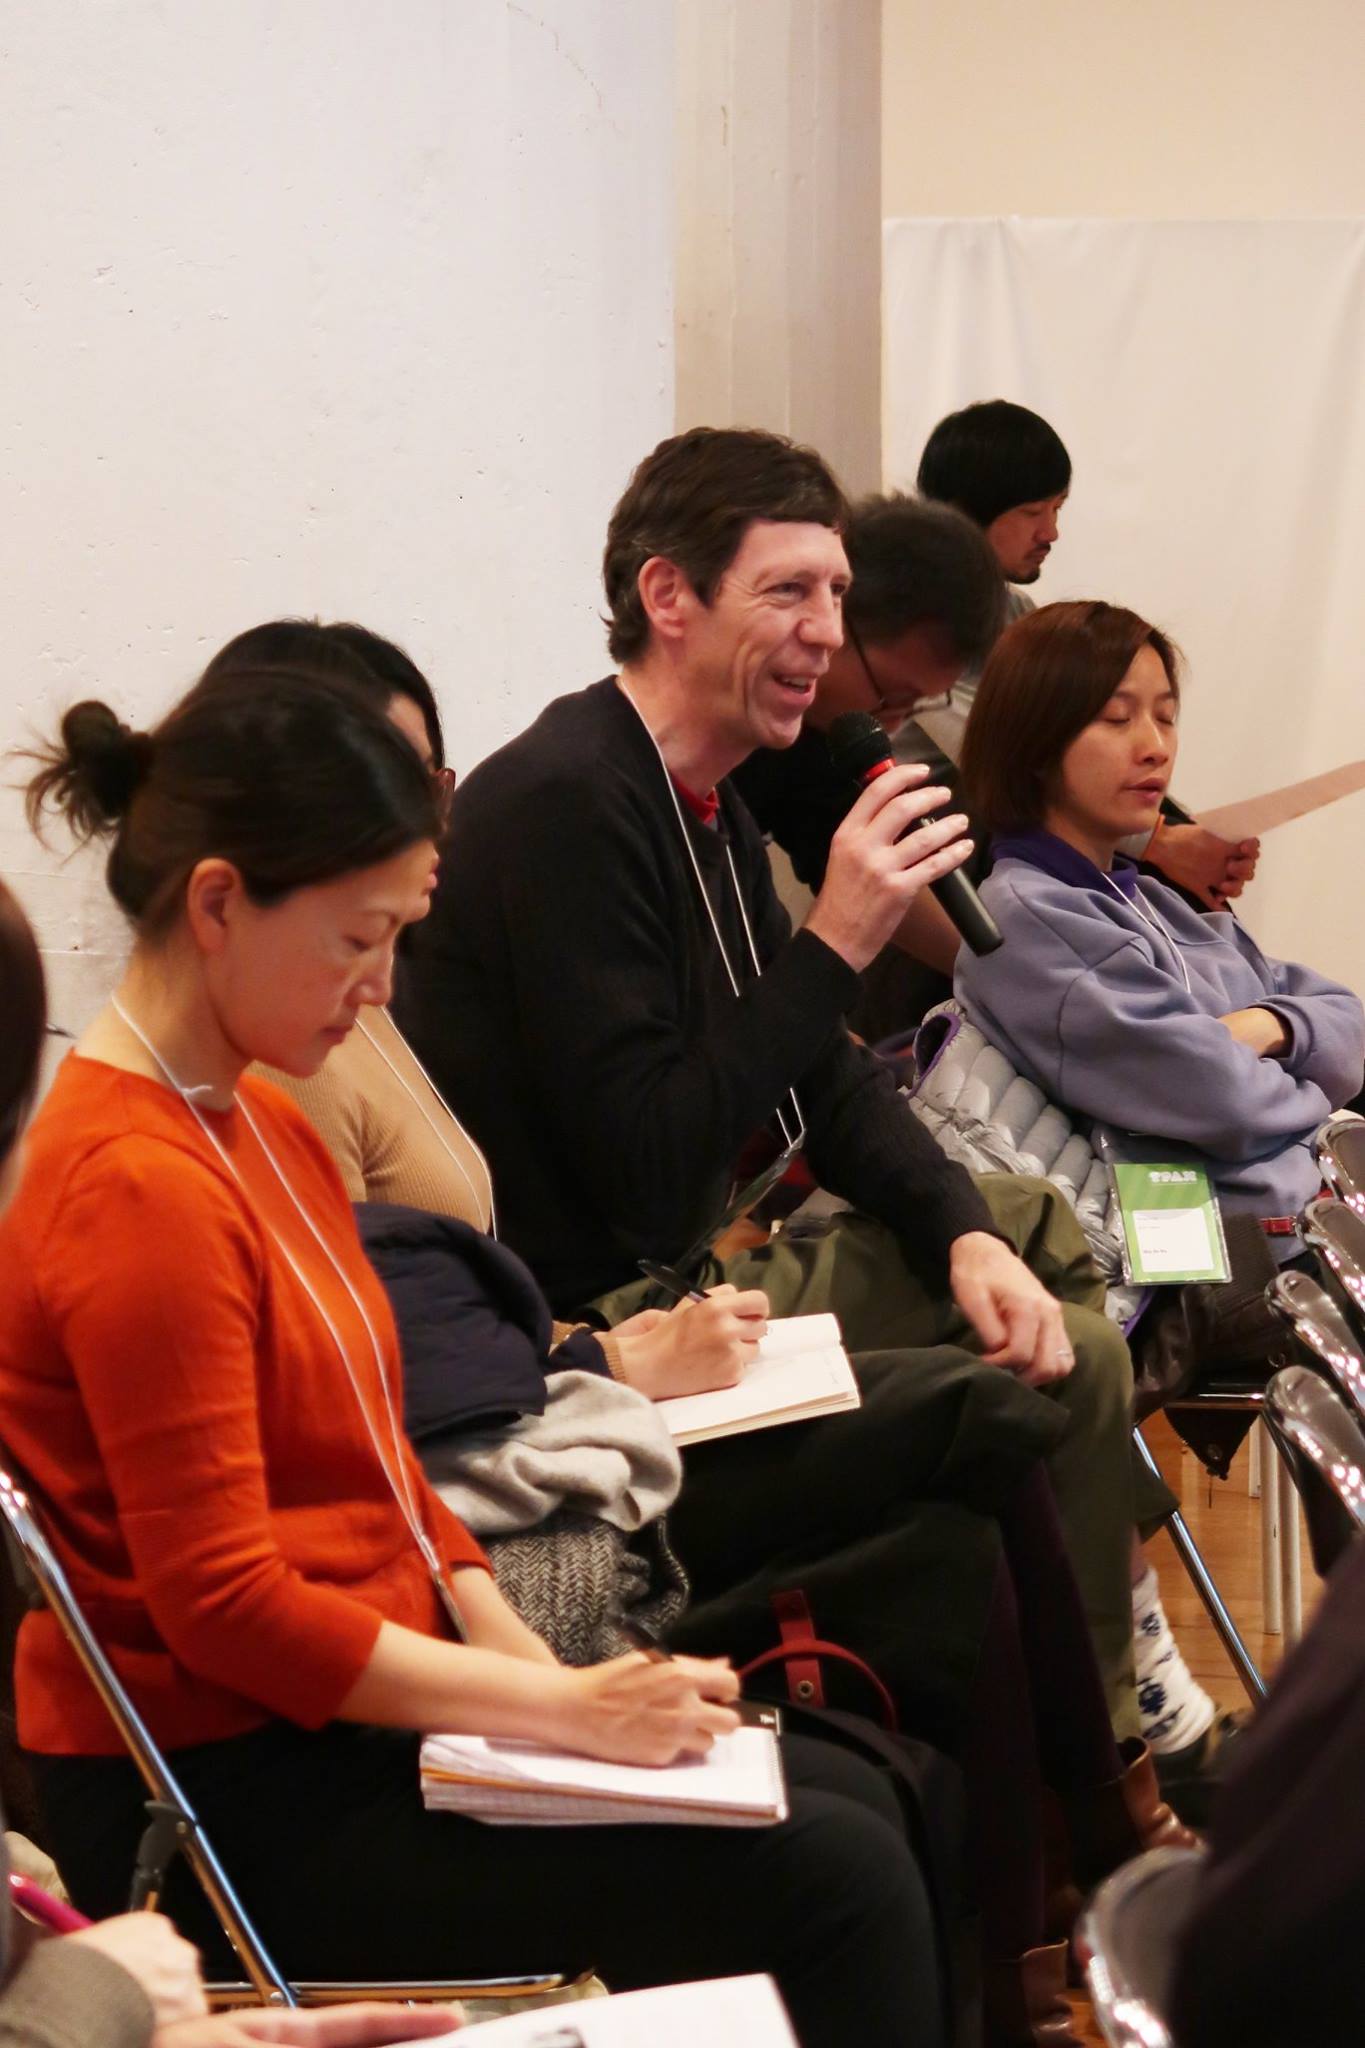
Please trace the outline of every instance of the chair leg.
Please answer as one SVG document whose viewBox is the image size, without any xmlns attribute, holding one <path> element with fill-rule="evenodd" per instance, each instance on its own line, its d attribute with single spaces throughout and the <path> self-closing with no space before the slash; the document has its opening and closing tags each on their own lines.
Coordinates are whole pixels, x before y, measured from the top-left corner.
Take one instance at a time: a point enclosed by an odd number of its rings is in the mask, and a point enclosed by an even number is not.
<svg viewBox="0 0 1365 2048">
<path fill-rule="evenodd" d="M 1281 1532 L 1281 1500 L 1279 1480 L 1279 1458 L 1262 1421 L 1258 1420 L 1254 1432 L 1261 1440 L 1261 1550 L 1264 1633 L 1279 1636 L 1283 1631 Z"/>
<path fill-rule="evenodd" d="M 215 1911 L 234 1950 L 248 1974 L 259 2001 L 266 2006 L 290 2008 L 298 2002 L 295 1994 L 277 1967 L 193 1813 L 185 1812 L 180 1829 L 180 1849 Z"/>
<path fill-rule="evenodd" d="M 1282 1614 L 1286 1649 L 1297 1642 L 1302 1634 L 1303 1626 L 1299 1501 L 1289 1463 L 1282 1457 L 1277 1459 L 1280 1505 Z"/>
<path fill-rule="evenodd" d="M 1266 1695 L 1266 1682 L 1251 1656 L 1223 1600 L 1182 1515 L 1177 1510 L 1167 1525 L 1177 1555 L 1203 1604 L 1251 1702 L 1256 1705 Z M 1139 1429 L 1134 1430 L 1134 1439 L 1140 1454 L 1152 1472 L 1159 1475 L 1159 1468 Z"/>
<path fill-rule="evenodd" d="M 1182 1515 L 1177 1512 L 1168 1525 L 1174 1547 L 1212 1622 L 1251 1703 L 1255 1706 L 1264 1698 L 1267 1690 L 1266 1681 L 1251 1655 L 1223 1600 Z"/>
</svg>

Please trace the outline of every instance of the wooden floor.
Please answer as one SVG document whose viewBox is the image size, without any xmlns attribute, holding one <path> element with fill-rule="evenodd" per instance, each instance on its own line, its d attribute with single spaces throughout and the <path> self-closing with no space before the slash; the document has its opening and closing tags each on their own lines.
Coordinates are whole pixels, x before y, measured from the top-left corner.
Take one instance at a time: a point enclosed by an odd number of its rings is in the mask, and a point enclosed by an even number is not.
<svg viewBox="0 0 1365 2048">
<path fill-rule="evenodd" d="M 1238 1454 L 1227 1482 L 1212 1482 L 1160 1416 L 1146 1426 L 1146 1437 L 1167 1481 L 1180 1498 L 1183 1514 L 1253 1658 L 1267 1675 L 1278 1665 L 1284 1650 L 1283 1637 L 1263 1632 L 1260 1502 L 1248 1493 L 1249 1456 L 1246 1447 Z M 1150 1547 L 1158 1569 L 1166 1611 L 1190 1668 L 1223 1707 L 1241 1707 L 1247 1698 L 1168 1537 L 1163 1534 Z M 1318 1588 L 1301 1528 L 1302 1579 L 1305 1622 L 1317 1601 Z M 1088 2043 L 1104 2043 L 1085 1999 L 1075 1999 L 1079 2038 Z"/>
</svg>

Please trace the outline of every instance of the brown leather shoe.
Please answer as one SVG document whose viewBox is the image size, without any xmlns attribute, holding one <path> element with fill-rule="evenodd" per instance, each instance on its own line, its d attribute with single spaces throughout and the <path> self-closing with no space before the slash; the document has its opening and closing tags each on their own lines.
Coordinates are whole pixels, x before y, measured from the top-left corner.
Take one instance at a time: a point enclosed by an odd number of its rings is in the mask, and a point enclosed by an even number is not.
<svg viewBox="0 0 1365 2048">
<path fill-rule="evenodd" d="M 1208 1826 L 1213 1800 L 1242 1735 L 1252 1718 L 1249 1710 L 1221 1711 L 1198 1741 L 1177 1752 L 1154 1753 L 1153 1762 L 1163 1796 L 1186 1824 L 1202 1830 Z"/>
<path fill-rule="evenodd" d="M 984 2048 L 1081 2048 L 1066 1995 L 1067 1943 L 1061 1942 L 1032 1949 L 1016 1959 L 987 1961 L 984 1967 L 982 1993 Z"/>
<path fill-rule="evenodd" d="M 1197 1847 L 1199 1837 L 1180 1820 L 1162 1796 L 1151 1754 L 1144 1743 L 1134 1740 L 1121 1744 L 1120 1755 L 1125 1767 L 1121 1778 L 1087 1791 L 1067 1794 L 1062 1802 L 1071 1841 L 1073 1875 L 1079 1887 L 1088 1891 L 1117 1868 L 1146 1849 L 1161 1847 Z"/>
<path fill-rule="evenodd" d="M 1157 1775 L 1153 1755 L 1143 1741 L 1130 1741 L 1121 1745 L 1120 1753 L 1125 1765 L 1122 1787 L 1124 1800 L 1138 1837 L 1140 1849 L 1199 1847 L 1199 1835 L 1183 1822 L 1165 1799 Z"/>
</svg>

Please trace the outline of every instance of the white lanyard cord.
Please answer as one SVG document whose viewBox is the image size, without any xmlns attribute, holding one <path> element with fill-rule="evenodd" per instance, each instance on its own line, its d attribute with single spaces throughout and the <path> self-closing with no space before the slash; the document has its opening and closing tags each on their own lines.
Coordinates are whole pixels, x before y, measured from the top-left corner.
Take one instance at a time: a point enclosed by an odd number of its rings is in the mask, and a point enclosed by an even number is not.
<svg viewBox="0 0 1365 2048">
<path fill-rule="evenodd" d="M 486 1202 L 482 1201 L 474 1180 L 445 1133 L 393 1058 L 367 1028 L 362 1018 L 357 1016 L 357 1025 L 362 1035 L 384 1062 L 424 1119 L 469 1188 L 477 1216 L 486 1205 L 488 1235 L 497 1238 L 496 1212 L 491 1173 L 486 1156 L 456 1117 L 407 1039 L 402 1039 L 405 1049 L 441 1108 L 469 1145 L 483 1171 L 487 1183 Z M 386 1009 L 384 1015 L 393 1023 Z"/>
<path fill-rule="evenodd" d="M 692 835 L 687 826 L 675 782 L 657 739 L 623 678 L 618 675 L 617 685 L 639 719 L 659 760 L 683 842 L 729 983 L 736 1000 L 741 998 L 741 987 L 730 957 L 713 903 L 705 884 Z M 733 894 L 739 913 L 755 976 L 761 979 L 762 969 L 743 895 L 739 884 L 728 839 L 723 844 Z M 785 1110 L 779 1106 L 775 1111 L 785 1144 L 793 1151 L 805 1140 L 806 1126 L 795 1087 L 787 1091 L 795 1128 L 789 1129 Z"/>
<path fill-rule="evenodd" d="M 1175 958 L 1187 995 L 1192 996 L 1192 987 L 1181 949 L 1158 915 L 1146 908 L 1137 890 L 1130 899 L 1113 881 L 1109 875 L 1101 871 L 1101 878 L 1121 902 L 1134 909 L 1142 920 L 1163 939 Z"/>
<path fill-rule="evenodd" d="M 378 1382 L 392 1438 L 396 1464 L 391 1467 L 345 1343 L 331 1315 L 291 1251 L 266 1217 L 260 1219 L 323 1323 L 342 1362 L 382 1472 L 418 1548 L 453 1618 L 459 1622 L 442 1563 L 422 1522 L 402 1458 L 400 1430 L 378 1339 L 364 1302 L 293 1189 L 245 1103 L 234 1091 L 233 1099 L 284 1190 L 328 1260 L 362 1319 L 372 1346 Z M 237 1185 L 250 1201 L 249 1190 L 233 1159 L 194 1101 L 193 1092 L 182 1085 L 156 1046 L 114 995 L 111 1006 L 162 1071 L 171 1088 L 179 1095 Z"/>
</svg>

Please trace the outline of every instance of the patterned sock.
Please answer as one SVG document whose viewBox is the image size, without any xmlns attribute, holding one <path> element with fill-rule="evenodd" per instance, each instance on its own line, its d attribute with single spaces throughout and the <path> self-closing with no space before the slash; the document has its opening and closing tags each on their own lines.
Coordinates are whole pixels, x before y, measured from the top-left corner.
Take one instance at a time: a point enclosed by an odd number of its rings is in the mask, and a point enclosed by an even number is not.
<svg viewBox="0 0 1365 2048">
<path fill-rule="evenodd" d="M 1137 1687 L 1143 1738 L 1153 1752 L 1170 1753 L 1187 1747 L 1197 1741 L 1211 1726 L 1217 1710 L 1214 1702 L 1192 1676 L 1173 1637 L 1161 1603 L 1156 1571 L 1150 1564 L 1132 1590 Z"/>
</svg>

